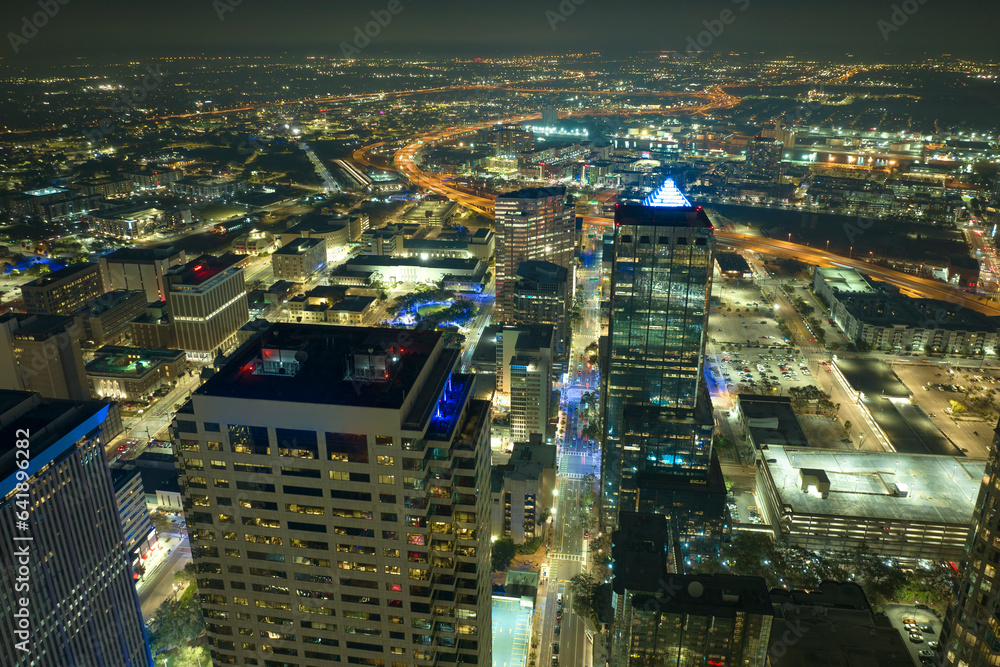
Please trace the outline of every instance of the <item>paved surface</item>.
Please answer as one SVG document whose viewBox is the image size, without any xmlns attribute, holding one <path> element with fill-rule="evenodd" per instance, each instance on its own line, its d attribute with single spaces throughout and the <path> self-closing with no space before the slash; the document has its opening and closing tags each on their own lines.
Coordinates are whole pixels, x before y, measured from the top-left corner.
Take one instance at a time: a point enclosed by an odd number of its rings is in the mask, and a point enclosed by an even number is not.
<svg viewBox="0 0 1000 667">
<path fill-rule="evenodd" d="M 520 606 L 518 601 L 494 598 L 492 602 L 492 658 L 494 667 L 524 667 L 527 663 L 529 643 L 529 629 L 531 625 L 532 611 Z"/>
<path fill-rule="evenodd" d="M 886 605 L 885 613 L 894 627 L 901 632 L 904 641 L 910 650 L 911 657 L 916 665 L 920 665 L 919 650 L 931 650 L 927 643 L 934 641 L 938 641 L 942 622 L 931 609 L 919 609 L 912 605 Z M 902 620 L 904 617 L 916 620 L 920 625 L 929 624 L 933 629 L 933 633 L 919 633 L 923 641 L 919 643 L 910 641 L 910 635 Z"/>
</svg>

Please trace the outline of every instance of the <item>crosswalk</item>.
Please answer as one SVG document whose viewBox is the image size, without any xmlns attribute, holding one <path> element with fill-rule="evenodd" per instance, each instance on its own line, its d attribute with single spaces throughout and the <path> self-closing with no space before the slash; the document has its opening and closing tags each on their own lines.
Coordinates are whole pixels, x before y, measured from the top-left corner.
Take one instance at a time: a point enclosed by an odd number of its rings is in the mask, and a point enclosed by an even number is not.
<svg viewBox="0 0 1000 667">
<path fill-rule="evenodd" d="M 584 559 L 582 555 L 576 554 L 554 553 L 556 554 L 550 554 L 549 559 L 552 560 L 579 561 L 583 561 Z"/>
</svg>

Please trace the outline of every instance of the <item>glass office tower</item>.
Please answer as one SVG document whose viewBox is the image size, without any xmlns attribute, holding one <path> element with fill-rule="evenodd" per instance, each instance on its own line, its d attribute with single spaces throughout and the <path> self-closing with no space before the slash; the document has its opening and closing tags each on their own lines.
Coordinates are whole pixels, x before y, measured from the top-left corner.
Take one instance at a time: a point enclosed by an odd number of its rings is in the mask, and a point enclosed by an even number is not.
<svg viewBox="0 0 1000 667">
<path fill-rule="evenodd" d="M 709 399 L 701 377 L 714 253 L 713 225 L 702 207 L 693 207 L 669 180 L 643 202 L 619 204 L 616 210 L 609 335 L 605 363 L 603 470 L 603 524 L 609 528 L 616 526 L 618 512 L 673 513 L 682 535 L 698 529 L 673 508 L 692 507 L 689 493 L 705 484 L 711 473 L 713 423 Z"/>
</svg>

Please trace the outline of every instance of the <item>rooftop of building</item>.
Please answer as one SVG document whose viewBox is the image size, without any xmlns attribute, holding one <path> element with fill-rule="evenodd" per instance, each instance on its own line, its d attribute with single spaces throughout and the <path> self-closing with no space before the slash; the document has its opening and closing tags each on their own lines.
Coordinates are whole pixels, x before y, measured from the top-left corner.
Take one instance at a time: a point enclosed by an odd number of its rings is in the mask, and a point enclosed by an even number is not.
<svg viewBox="0 0 1000 667">
<path fill-rule="evenodd" d="M 875 291 L 870 282 L 866 277 L 854 269 L 838 267 L 814 267 L 814 276 L 817 276 L 833 290 L 844 293 L 874 293 Z"/>
<path fill-rule="evenodd" d="M 33 475 L 74 447 L 78 441 L 100 426 L 107 418 L 109 404 L 99 401 L 77 401 L 45 399 L 35 392 L 7 390 L 0 390 L 0 499 L 4 498 L 15 488 L 17 481 L 15 474 L 19 469 L 17 451 L 25 451 L 17 448 L 17 442 L 25 440 L 23 433 L 28 432 L 30 458 L 26 472 Z"/>
<path fill-rule="evenodd" d="M 677 207 L 657 207 L 647 206 L 640 203 L 618 203 L 615 209 L 615 223 L 616 227 L 623 225 L 633 225 L 663 227 L 684 227 L 706 229 L 714 229 L 713 224 L 701 206 Z"/>
<path fill-rule="evenodd" d="M 765 580 L 759 577 L 718 574 L 706 575 L 660 574 L 658 578 L 639 580 L 640 588 L 628 590 L 639 591 L 632 599 L 633 608 L 642 609 L 647 601 L 654 600 L 659 603 L 661 614 L 687 614 L 706 617 L 731 618 L 739 614 L 774 615 Z"/>
<path fill-rule="evenodd" d="M 325 247 L 325 241 L 320 238 L 313 238 L 299 237 L 288 242 L 274 253 L 275 256 L 287 256 L 302 255 L 314 248 L 321 246 Z"/>
<path fill-rule="evenodd" d="M 912 393 L 893 371 L 890 366 L 880 360 L 862 357 L 836 357 L 835 364 L 852 388 L 870 396 L 876 396 L 906 398 L 910 397 Z"/>
<path fill-rule="evenodd" d="M 135 477 L 141 475 L 138 467 L 131 463 L 116 463 L 109 466 L 112 481 L 116 492 L 125 486 Z"/>
<path fill-rule="evenodd" d="M 791 406 L 791 398 L 744 394 L 737 396 L 740 411 L 745 417 L 752 435 L 753 442 L 758 446 L 766 444 L 776 444 L 792 446 L 809 446 L 809 442 Z"/>
<path fill-rule="evenodd" d="M 440 349 L 441 334 L 437 332 L 358 327 L 337 327 L 303 324 L 273 324 L 258 338 L 247 345 L 193 394 L 237 398 L 399 409 L 416 384 L 427 363 L 441 363 L 444 356 Z"/>
<path fill-rule="evenodd" d="M 324 234 L 337 232 L 345 229 L 352 218 L 356 218 L 357 216 L 315 214 L 307 216 L 281 233 L 285 235 L 292 234 L 297 234 L 301 236 L 303 233 L 316 234 Z"/>
<path fill-rule="evenodd" d="M 22 285 L 21 288 L 36 288 L 48 286 L 58 282 L 71 279 L 79 274 L 93 270 L 98 266 L 96 263 L 88 262 L 81 262 L 72 264 L 53 272 L 49 273 Z"/>
<path fill-rule="evenodd" d="M 465 271 L 470 272 L 476 269 L 482 260 L 475 258 L 464 259 L 460 258 L 432 258 L 424 259 L 420 257 L 396 257 L 366 254 L 349 259 L 343 265 L 353 269 L 359 266 L 385 266 L 424 267 L 455 271 Z"/>
<path fill-rule="evenodd" d="M 723 273 L 733 272 L 738 273 L 749 273 L 750 269 L 749 265 L 743 257 L 737 253 L 716 253 L 714 257 L 720 269 Z"/>
<path fill-rule="evenodd" d="M 332 307 L 333 311 L 356 313 L 363 313 L 371 307 L 377 300 L 375 297 L 355 295 L 351 296 L 347 296 L 336 302 Z"/>
<path fill-rule="evenodd" d="M 661 587 L 660 582 L 676 569 L 673 556 L 675 537 L 668 516 L 661 514 L 642 514 L 622 511 L 619 516 L 619 527 L 612 535 L 612 554 L 615 574 L 612 587 L 619 594 L 623 594 L 626 590 L 652 592 Z M 670 591 L 662 591 L 666 595 Z"/>
<path fill-rule="evenodd" d="M 985 467 L 985 459 L 890 452 L 850 452 L 834 450 L 791 448 L 772 446 L 763 450 L 763 463 L 774 482 L 781 504 L 790 507 L 793 513 L 847 518 L 852 517 L 967 526 L 970 522 L 974 505 Z M 828 498 L 823 498 L 815 491 L 803 491 L 800 472 L 804 469 L 822 470 L 831 483 Z M 897 488 L 906 489 L 906 497 L 899 494 Z"/>
<path fill-rule="evenodd" d="M 141 377 L 163 363 L 182 361 L 187 354 L 182 350 L 136 348 L 120 346 L 104 346 L 97 350 L 93 360 L 86 364 L 86 370 L 87 374 L 113 375 L 123 377 Z"/>
<path fill-rule="evenodd" d="M 556 187 L 537 187 L 525 188 L 501 194 L 497 198 L 498 200 L 511 199 L 541 199 L 551 197 L 557 197 L 565 199 L 566 193 L 566 188 L 561 185 Z"/>
<path fill-rule="evenodd" d="M 537 282 L 559 282 L 563 283 L 567 282 L 569 273 L 567 268 L 544 260 L 527 260 L 521 262 L 517 267 L 515 278 L 525 279 Z"/>
<path fill-rule="evenodd" d="M 904 326 L 917 328 L 940 329 L 950 331 L 969 331 L 996 332 L 1000 318 L 992 317 L 942 300 L 915 298 L 901 294 L 892 289 L 884 289 L 880 284 L 874 293 L 850 293 L 838 296 L 839 301 L 851 316 L 866 324 L 885 327 Z"/>
<path fill-rule="evenodd" d="M 853 665 L 860 667 L 909 667 L 914 664 L 905 641 L 886 616 L 874 616 L 863 591 L 857 584 L 823 581 L 817 590 L 808 591 L 772 589 L 770 595 L 774 608 L 769 655 L 770 664 L 774 667 Z M 786 641 L 785 637 L 803 637 L 808 635 L 808 641 Z"/>
<path fill-rule="evenodd" d="M 17 329 L 13 335 L 17 338 L 23 338 L 27 337 L 43 339 L 63 331 L 73 323 L 73 318 L 65 316 L 53 315 L 39 315 L 19 313 L 7 313 L 0 317 L 0 322 L 5 322 L 11 319 L 19 320 Z"/>
<path fill-rule="evenodd" d="M 105 255 L 102 259 L 109 262 L 143 263 L 166 259 L 180 255 L 182 251 L 169 244 L 165 244 L 156 246 L 143 248 L 132 247 L 122 248 Z"/>
<path fill-rule="evenodd" d="M 221 256 L 202 255 L 182 266 L 174 267 L 169 271 L 171 285 L 192 286 L 202 285 L 218 275 L 233 267 L 243 260 L 247 256 L 227 253 Z"/>
<path fill-rule="evenodd" d="M 124 220 L 151 217 L 154 217 L 163 213 L 165 209 L 144 203 L 140 204 L 133 204 L 104 209 L 91 213 L 93 217 L 104 219 L 120 219 Z"/>
</svg>

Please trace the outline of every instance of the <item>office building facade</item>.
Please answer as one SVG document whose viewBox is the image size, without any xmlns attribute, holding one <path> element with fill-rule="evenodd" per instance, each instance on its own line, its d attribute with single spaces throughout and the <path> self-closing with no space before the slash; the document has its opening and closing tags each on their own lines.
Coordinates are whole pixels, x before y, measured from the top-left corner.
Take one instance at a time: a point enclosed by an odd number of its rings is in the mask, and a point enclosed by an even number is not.
<svg viewBox="0 0 1000 667">
<path fill-rule="evenodd" d="M 176 416 L 173 428 L 202 606 L 215 664 L 308 665 L 335 663 L 422 666 L 449 664 L 490 665 L 491 606 L 489 520 L 489 459 L 490 403 L 471 399 L 472 377 L 456 372 L 460 350 L 446 348 L 440 333 L 277 323 L 239 351 L 228 364 L 199 388 Z"/>
<path fill-rule="evenodd" d="M 73 264 L 29 282 L 22 286 L 25 313 L 48 315 L 71 315 L 75 313 L 90 300 L 100 296 L 106 291 L 98 263 L 79 263 Z"/>
<path fill-rule="evenodd" d="M 185 252 L 167 244 L 150 248 L 122 248 L 100 258 L 99 265 L 107 289 L 138 291 L 144 292 L 147 303 L 159 302 L 166 298 L 165 276 L 172 267 L 183 265 L 187 262 Z"/>
<path fill-rule="evenodd" d="M 551 188 L 528 188 L 498 196 L 495 203 L 496 254 L 496 307 L 499 321 L 508 321 L 513 315 L 513 295 L 516 272 L 520 263 L 529 260 L 544 260 L 570 270 L 570 284 L 573 279 L 572 265 L 575 241 L 575 209 L 566 203 L 566 191 L 564 187 Z"/>
<path fill-rule="evenodd" d="M 100 402 L 52 401 L 30 392 L 0 391 L 0 517 L 0 599 L 6 608 L 0 618 L 0 652 L 4 664 L 13 667 L 62 667 L 73 665 L 92 667 L 152 667 L 141 614 L 104 448 L 105 440 L 102 425 L 108 417 L 109 405 Z M 24 614 L 27 622 L 17 620 Z M 27 473 L 27 480 L 17 475 Z"/>
<path fill-rule="evenodd" d="M 1000 580 L 997 576 L 997 569 L 1000 565 L 1000 545 L 997 540 L 1000 530 L 1000 430 L 996 430 L 981 483 L 970 526 L 962 577 L 944 622 L 940 642 L 940 655 L 944 664 L 950 667 L 983 667 L 1000 665 Z"/>
<path fill-rule="evenodd" d="M 573 285 L 570 280 L 570 271 L 564 267 L 545 261 L 524 261 L 518 266 L 515 275 L 512 296 L 512 313 L 511 320 L 514 325 L 548 324 L 553 326 L 555 331 L 556 355 L 563 355 L 568 338 L 567 333 L 569 311 L 573 300 Z"/>
<path fill-rule="evenodd" d="M 713 263 L 714 239 L 710 220 L 701 207 L 691 207 L 669 181 L 661 188 L 674 196 L 670 206 L 654 205 L 651 199 L 642 204 L 620 204 L 616 212 L 608 357 L 602 365 L 605 372 L 604 508 L 604 521 L 613 526 L 618 511 L 652 511 L 655 506 L 655 488 L 660 477 L 706 477 L 710 466 L 713 423 L 701 377 Z"/>
<path fill-rule="evenodd" d="M 185 266 L 172 268 L 166 278 L 167 284 L 166 304 L 176 346 L 186 351 L 192 359 L 210 360 L 231 344 L 237 331 L 250 320 L 243 269 L 238 266 L 245 256 L 227 254 L 220 257 L 205 255 L 189 262 Z"/>
<path fill-rule="evenodd" d="M 0 389 L 36 391 L 47 398 L 82 400 L 90 397 L 84 368 L 81 341 L 84 329 L 68 317 L 9 313 L 0 317 Z"/>
</svg>

